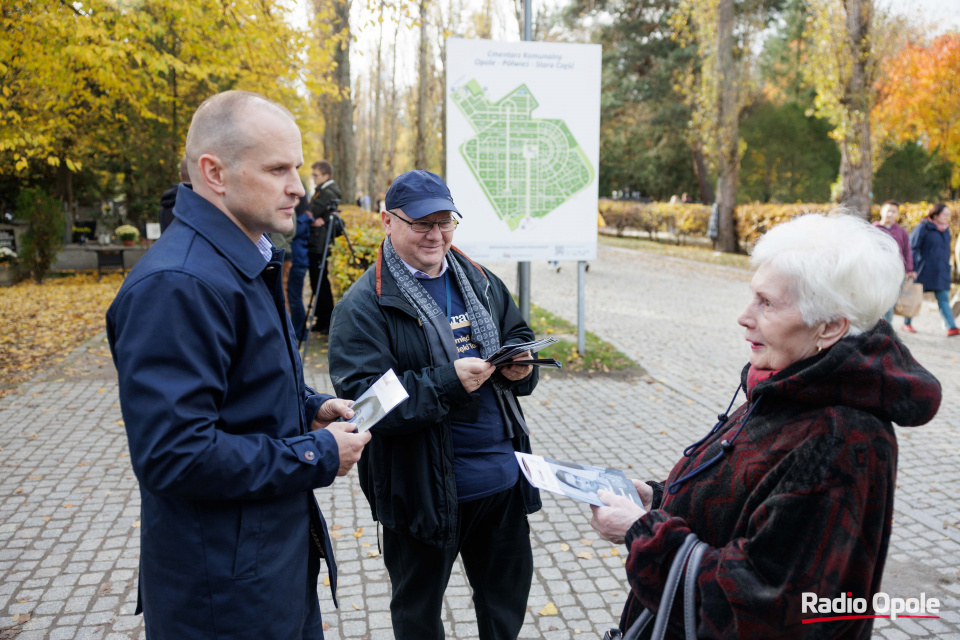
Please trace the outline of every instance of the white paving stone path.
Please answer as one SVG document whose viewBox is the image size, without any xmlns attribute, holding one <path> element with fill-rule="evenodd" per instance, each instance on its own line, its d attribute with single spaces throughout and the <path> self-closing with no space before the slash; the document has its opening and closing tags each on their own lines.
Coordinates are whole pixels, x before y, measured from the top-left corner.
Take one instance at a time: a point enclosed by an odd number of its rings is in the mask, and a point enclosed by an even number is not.
<svg viewBox="0 0 960 640">
<path fill-rule="evenodd" d="M 86 638 L 123 639 L 144 637 L 141 618 L 134 616 L 139 537 L 139 493 L 129 462 L 117 395 L 116 377 L 102 335 L 72 354 L 63 365 L 40 374 L 0 401 L 0 638 Z M 550 376 L 524 404 L 538 454 L 624 468 L 641 478 L 663 478 L 686 446 L 706 430 L 728 402 L 748 353 L 736 317 L 749 297 L 747 272 L 601 246 L 599 259 L 590 264 L 587 300 L 588 329 L 613 343 L 646 368 L 654 379 Z M 903 338 L 920 361 L 937 374 L 944 386 L 944 404 L 934 423 L 918 429 L 897 429 L 900 445 L 897 509 L 883 589 L 893 595 L 938 597 L 942 601 L 941 620 L 877 621 L 875 638 L 935 638 L 960 640 L 960 444 L 956 436 L 960 415 L 960 337 L 948 342 L 930 305 L 915 324 L 921 333 Z M 625 597 L 624 550 L 600 541 L 588 525 L 589 508 L 545 493 L 543 510 L 530 518 L 536 570 L 522 638 L 595 638 L 616 620 Z M 353 474 L 316 493 L 334 531 L 340 574 L 340 611 L 320 590 L 328 638 L 390 638 L 389 583 L 377 550 L 376 528 Z M 576 278 L 574 265 L 566 262 L 560 274 L 537 262 L 533 266 L 533 302 L 570 320 L 576 321 Z M 478 638 L 468 585 L 458 567 L 447 591 L 444 619 L 449 638 Z M 330 390 L 324 369 L 307 368 L 307 379 L 320 390 Z M 512 288 L 515 284 L 515 266 L 506 263 L 491 265 Z M 549 602 L 556 606 L 558 615 L 540 615 Z"/>
</svg>

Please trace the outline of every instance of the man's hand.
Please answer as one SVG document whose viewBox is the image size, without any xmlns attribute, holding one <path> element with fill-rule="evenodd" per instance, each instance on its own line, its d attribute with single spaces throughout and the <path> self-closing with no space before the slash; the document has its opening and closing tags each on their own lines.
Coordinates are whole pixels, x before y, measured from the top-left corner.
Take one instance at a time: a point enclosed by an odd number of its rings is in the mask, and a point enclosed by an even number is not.
<svg viewBox="0 0 960 640">
<path fill-rule="evenodd" d="M 591 506 L 593 514 L 590 524 L 599 534 L 602 539 L 617 544 L 623 543 L 626 533 L 635 522 L 645 513 L 644 509 L 638 506 L 630 499 L 605 490 L 597 491 L 600 500 L 608 506 L 601 507 Z M 641 496 L 641 502 L 648 507 L 652 498 L 652 489 L 646 485 L 647 491 L 641 492 L 638 481 L 633 481 Z"/>
<path fill-rule="evenodd" d="M 326 428 L 334 437 L 337 442 L 340 464 L 337 476 L 345 476 L 360 458 L 365 444 L 371 440 L 370 430 L 357 434 L 353 433 L 356 426 L 350 423 L 335 422 L 330 424 Z"/>
<path fill-rule="evenodd" d="M 529 376 L 533 369 L 533 365 L 509 365 L 501 368 L 501 374 L 508 379 L 512 381 L 519 381 Z M 528 350 L 513 357 L 512 360 L 527 360 L 532 358 L 531 352 Z"/>
<path fill-rule="evenodd" d="M 915 271 L 910 271 L 906 273 L 906 278 L 915 280 L 917 276 L 917 272 Z"/>
<path fill-rule="evenodd" d="M 315 218 L 311 224 L 311 226 L 317 227 L 321 227 L 325 225 L 325 222 L 323 218 L 319 217 Z"/>
<path fill-rule="evenodd" d="M 471 357 L 469 358 L 462 358 L 455 361 L 455 369 L 463 387 L 467 391 L 472 393 L 478 390 L 482 385 L 492 374 L 496 370 L 495 366 L 480 358 Z"/>
<path fill-rule="evenodd" d="M 354 411 L 350 408 L 354 401 L 338 398 L 334 398 L 324 402 L 319 409 L 312 422 L 310 429 L 315 430 L 326 428 L 334 421 L 341 418 L 348 421 L 354 417 Z"/>
</svg>

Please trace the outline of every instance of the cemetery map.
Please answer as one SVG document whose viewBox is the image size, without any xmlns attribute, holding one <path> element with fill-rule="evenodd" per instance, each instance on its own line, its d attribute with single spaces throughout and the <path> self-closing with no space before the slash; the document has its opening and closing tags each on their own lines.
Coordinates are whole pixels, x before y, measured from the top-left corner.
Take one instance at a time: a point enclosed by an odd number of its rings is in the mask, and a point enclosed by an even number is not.
<svg viewBox="0 0 960 640">
<path fill-rule="evenodd" d="M 572 195 L 591 184 L 594 178 L 593 168 L 565 122 L 555 119 L 534 119 L 532 114 L 539 104 L 524 83 L 495 103 L 491 103 L 479 83 L 473 80 L 452 92 L 453 101 L 477 133 L 459 147 L 460 152 L 500 218 L 514 231 L 527 219 L 542 218 L 568 200 Z"/>
</svg>

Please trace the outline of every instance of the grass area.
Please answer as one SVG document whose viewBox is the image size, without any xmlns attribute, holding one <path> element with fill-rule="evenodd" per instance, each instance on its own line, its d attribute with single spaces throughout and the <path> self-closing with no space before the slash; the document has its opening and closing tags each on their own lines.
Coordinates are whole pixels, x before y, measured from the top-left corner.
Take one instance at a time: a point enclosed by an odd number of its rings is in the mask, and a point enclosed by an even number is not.
<svg viewBox="0 0 960 640">
<path fill-rule="evenodd" d="M 562 363 L 563 369 L 542 368 L 541 373 L 552 374 L 572 373 L 601 374 L 630 371 L 643 374 L 642 368 L 610 344 L 604 341 L 591 332 L 586 333 L 586 350 L 584 354 L 577 353 L 577 329 L 574 325 L 531 303 L 531 326 L 538 338 L 550 336 L 559 338 L 559 342 L 545 349 L 542 353 L 543 357 L 554 357 Z M 309 341 L 307 352 L 304 358 L 304 368 L 320 371 L 327 371 L 328 344 L 326 336 L 314 332 Z"/>
<path fill-rule="evenodd" d="M 749 256 L 737 254 L 728 254 L 714 251 L 708 248 L 653 241 L 645 238 L 633 237 L 619 237 L 601 234 L 598 237 L 601 244 L 641 251 L 654 254 L 680 258 L 701 262 L 750 270 Z"/>
<path fill-rule="evenodd" d="M 559 342 L 546 348 L 542 353 L 544 357 L 554 357 L 563 364 L 563 369 L 556 372 L 579 373 L 606 373 L 629 370 L 640 369 L 638 365 L 614 347 L 591 332 L 586 332 L 585 351 L 582 355 L 577 350 L 577 330 L 576 326 L 531 303 L 531 326 L 538 338 L 550 336 L 560 338 Z M 554 373 L 555 369 L 543 368 L 543 372 Z"/>
</svg>

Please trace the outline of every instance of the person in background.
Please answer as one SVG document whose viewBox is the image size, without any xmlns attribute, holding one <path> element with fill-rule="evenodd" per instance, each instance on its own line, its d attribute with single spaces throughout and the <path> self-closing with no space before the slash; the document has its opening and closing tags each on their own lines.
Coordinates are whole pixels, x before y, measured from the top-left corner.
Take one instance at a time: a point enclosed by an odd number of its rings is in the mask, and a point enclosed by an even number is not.
<svg viewBox="0 0 960 640">
<path fill-rule="evenodd" d="M 306 312 L 303 300 L 303 295 L 305 276 L 309 267 L 308 243 L 314 219 L 311 214 L 309 206 L 309 201 L 304 195 L 295 209 L 296 220 L 295 235 L 291 242 L 291 266 L 289 279 L 287 283 L 287 300 L 292 323 L 298 343 L 302 339 L 306 329 Z"/>
<path fill-rule="evenodd" d="M 159 215 L 159 222 L 161 226 L 161 234 L 166 230 L 175 218 L 173 210 L 176 202 L 176 197 L 179 185 L 175 185 L 162 194 L 161 199 L 161 209 Z M 186 156 L 181 161 L 179 168 L 179 176 L 181 183 L 190 184 L 189 165 Z"/>
<path fill-rule="evenodd" d="M 383 557 L 392 584 L 391 619 L 397 640 L 438 640 L 445 637 L 441 614 L 444 593 L 456 558 L 460 555 L 472 590 L 481 640 L 516 639 L 523 623 L 532 578 L 533 561 L 527 515 L 541 508 L 539 494 L 521 475 L 514 451 L 530 452 L 530 440 L 517 397 L 531 394 L 539 378 L 532 365 L 511 365 L 497 369 L 486 360 L 502 346 L 525 342 L 535 338 L 504 284 L 497 277 L 451 246 L 459 213 L 442 178 L 423 170 L 404 173 L 392 183 L 381 218 L 386 235 L 374 264 L 349 289 L 334 310 L 329 347 L 330 376 L 336 391 L 355 399 L 391 368 L 397 375 L 410 396 L 370 430 L 374 436 L 359 466 L 360 483 L 375 520 L 383 524 Z M 529 350 L 514 359 L 529 359 Z"/>
<path fill-rule="evenodd" d="M 338 475 L 345 475 L 359 458 L 369 434 L 353 434 L 352 416 L 351 403 L 307 388 L 280 286 L 280 254 L 264 234 L 289 231 L 298 199 L 304 192 L 297 170 L 303 164 L 300 132 L 288 110 L 258 94 L 229 90 L 206 99 L 195 112 L 185 141 L 192 185 L 181 184 L 177 196 L 177 220 L 129 272 L 107 313 L 107 335 L 118 375 L 120 404 L 141 499 L 138 610 L 143 612 L 147 637 L 165 639 L 322 639 L 324 635 L 317 590 L 321 562 L 325 560 L 334 602 L 337 573 L 330 537 L 313 490 L 330 485 Z"/>
<path fill-rule="evenodd" d="M 923 285 L 924 291 L 933 291 L 949 337 L 960 335 L 952 311 L 949 299 L 949 291 L 951 283 L 950 269 L 951 241 L 949 226 L 952 212 L 943 202 L 931 206 L 925 219 L 911 232 L 910 243 L 913 254 L 917 282 Z M 910 318 L 905 318 L 903 329 L 910 333 L 916 333 Z"/>
<path fill-rule="evenodd" d="M 917 274 L 914 270 L 913 257 L 908 234 L 904 228 L 897 223 L 899 215 L 899 203 L 889 199 L 880 208 L 880 220 L 873 223 L 874 226 L 887 233 L 896 241 L 906 272 L 906 278 L 915 279 Z M 892 307 L 882 316 L 888 323 L 892 323 L 894 311 Z"/>
<path fill-rule="evenodd" d="M 325 160 L 319 160 L 312 165 L 312 175 L 316 188 L 310 202 L 310 209 L 313 220 L 308 245 L 309 273 L 311 288 L 316 299 L 316 314 L 314 326 L 310 329 L 324 334 L 328 332 L 334 303 L 329 278 L 329 269 L 324 265 L 321 278 L 321 264 L 326 248 L 331 209 L 338 203 L 342 196 L 340 189 L 333 179 L 333 165 Z"/>
<path fill-rule="evenodd" d="M 696 574 L 684 578 L 695 583 L 695 634 L 702 638 L 758 638 L 839 640 L 869 640 L 874 619 L 834 619 L 806 625 L 804 619 L 822 616 L 803 611 L 803 595 L 810 592 L 827 599 L 846 592 L 869 601 L 880 589 L 893 519 L 898 447 L 894 423 L 904 427 L 927 424 L 939 410 L 942 394 L 938 380 L 915 360 L 881 316 L 897 299 L 905 270 L 894 240 L 856 216 L 809 214 L 773 228 L 757 243 L 750 260 L 757 269 L 751 283 L 752 299 L 738 319 L 750 348 L 749 362 L 741 372 L 736 392 L 746 391 L 746 402 L 730 414 L 737 396 L 707 435 L 686 449 L 664 483 L 634 481 L 646 511 L 625 497 L 599 492 L 605 507 L 593 507 L 592 527 L 606 540 L 627 545 L 626 575 L 631 588 L 620 626 L 626 631 L 643 610 L 658 611 L 672 559 L 690 532 L 709 545 Z M 673 607 L 668 638 L 683 638 L 683 606 Z"/>
</svg>

